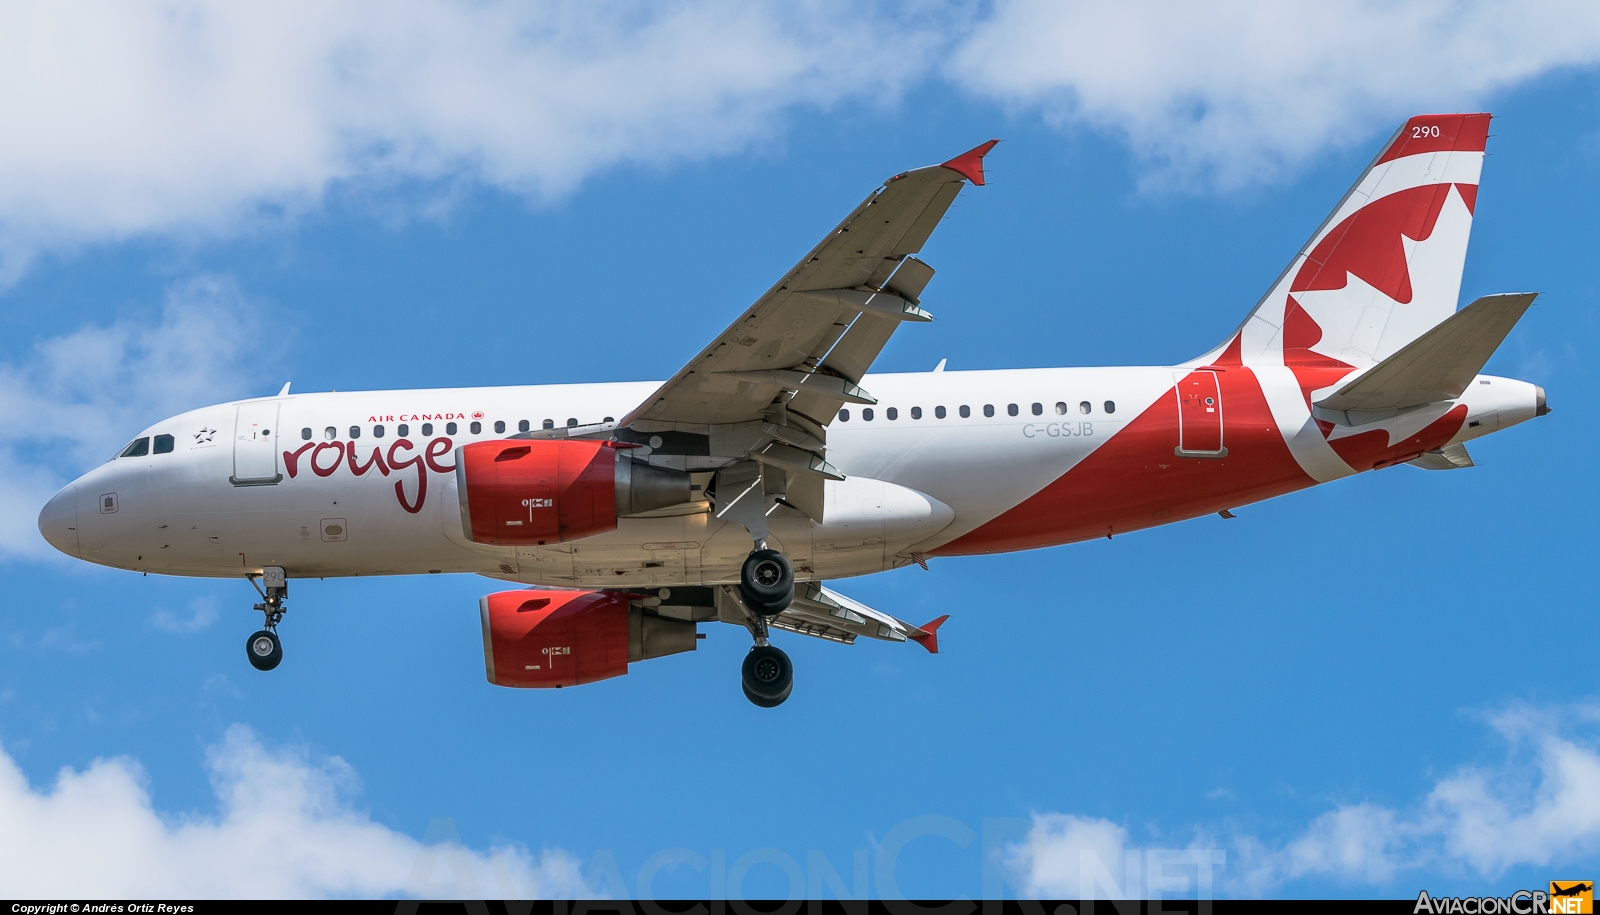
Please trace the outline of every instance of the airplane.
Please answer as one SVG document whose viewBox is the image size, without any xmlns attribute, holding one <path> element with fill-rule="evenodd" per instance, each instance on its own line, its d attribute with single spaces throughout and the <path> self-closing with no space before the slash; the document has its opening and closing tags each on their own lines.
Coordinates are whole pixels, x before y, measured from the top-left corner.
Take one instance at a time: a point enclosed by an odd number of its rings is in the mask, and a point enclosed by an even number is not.
<svg viewBox="0 0 1600 915">
<path fill-rule="evenodd" d="M 945 162 L 892 176 L 668 381 L 321 393 L 280 393 L 196 409 L 158 422 L 52 498 L 38 517 L 42 536 L 66 555 L 147 574 L 246 578 L 259 594 L 264 626 L 246 641 L 252 666 L 276 668 L 289 579 L 470 572 L 519 586 L 480 599 L 486 679 L 506 687 L 568 687 L 626 674 L 630 664 L 696 649 L 700 623 L 727 622 L 750 633 L 740 684 L 751 702 L 770 709 L 791 696 L 794 666 L 772 639 L 777 631 L 837 641 L 913 642 L 936 654 L 942 617 L 918 626 L 838 593 L 827 582 L 958 556 L 1026 550 L 1097 539 L 1217 513 L 1341 478 L 1402 464 L 1438 471 L 1473 466 L 1464 443 L 1549 412 L 1543 387 L 1481 371 L 1537 293 L 1490 294 L 1456 310 L 1490 114 L 1417 115 L 1398 130 L 1243 321 L 1221 344 L 1179 365 L 875 373 L 867 371 L 897 328 L 933 319 L 922 305 L 935 269 L 916 256 L 963 188 L 982 185 L 992 140 Z"/>
</svg>

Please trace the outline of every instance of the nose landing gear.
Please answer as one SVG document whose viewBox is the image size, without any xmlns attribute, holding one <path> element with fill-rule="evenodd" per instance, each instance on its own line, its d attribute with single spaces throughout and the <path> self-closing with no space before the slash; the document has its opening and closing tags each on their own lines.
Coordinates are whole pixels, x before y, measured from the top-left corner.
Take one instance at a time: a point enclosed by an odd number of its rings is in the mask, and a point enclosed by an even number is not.
<svg viewBox="0 0 1600 915">
<path fill-rule="evenodd" d="M 253 573 L 246 577 L 262 596 L 264 602 L 253 605 L 253 609 L 264 612 L 264 628 L 252 634 L 247 641 L 247 658 L 256 670 L 269 671 L 277 667 L 282 659 L 283 653 L 281 643 L 275 631 L 285 612 L 284 602 L 287 595 L 287 581 L 285 569 L 273 566 L 264 568 L 260 584 Z"/>
<path fill-rule="evenodd" d="M 281 662 L 282 656 L 281 642 L 275 632 L 268 630 L 261 630 L 252 634 L 247 641 L 247 655 L 252 666 L 259 670 L 266 671 L 274 669 Z"/>
</svg>

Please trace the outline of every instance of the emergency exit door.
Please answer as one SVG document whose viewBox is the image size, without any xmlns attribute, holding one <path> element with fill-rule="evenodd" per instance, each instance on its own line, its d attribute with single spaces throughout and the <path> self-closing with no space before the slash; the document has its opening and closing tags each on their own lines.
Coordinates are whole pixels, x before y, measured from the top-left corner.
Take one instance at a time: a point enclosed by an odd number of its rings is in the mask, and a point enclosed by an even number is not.
<svg viewBox="0 0 1600 915">
<path fill-rule="evenodd" d="M 277 468 L 277 421 L 280 404 L 277 400 L 242 404 L 237 408 L 236 425 L 234 436 L 234 472 L 229 480 L 236 485 L 270 485 L 282 480 Z"/>
<path fill-rule="evenodd" d="M 1223 439 L 1223 412 L 1222 397 L 1216 371 L 1200 370 L 1188 373 L 1175 373 L 1176 391 L 1178 403 L 1179 440 L 1175 452 L 1178 456 L 1213 458 L 1220 458 L 1227 454 Z"/>
</svg>

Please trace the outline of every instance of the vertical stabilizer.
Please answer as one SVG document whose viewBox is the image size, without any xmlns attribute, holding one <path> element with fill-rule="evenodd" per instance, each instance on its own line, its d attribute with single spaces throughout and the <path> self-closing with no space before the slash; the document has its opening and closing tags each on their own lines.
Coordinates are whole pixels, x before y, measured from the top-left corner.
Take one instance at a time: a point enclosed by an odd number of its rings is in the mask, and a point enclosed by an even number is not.
<svg viewBox="0 0 1600 915">
<path fill-rule="evenodd" d="M 1455 312 L 1490 118 L 1487 113 L 1414 116 L 1398 131 L 1270 289 L 1233 337 L 1201 361 L 1222 364 L 1271 365 L 1361 369 L 1384 360 Z"/>
</svg>

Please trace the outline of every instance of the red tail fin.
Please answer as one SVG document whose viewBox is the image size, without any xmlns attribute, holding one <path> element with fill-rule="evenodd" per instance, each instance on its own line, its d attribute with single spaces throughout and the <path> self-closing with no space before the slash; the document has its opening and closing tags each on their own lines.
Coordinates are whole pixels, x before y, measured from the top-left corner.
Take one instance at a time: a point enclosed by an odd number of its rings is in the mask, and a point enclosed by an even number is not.
<svg viewBox="0 0 1600 915">
<path fill-rule="evenodd" d="M 1239 358 L 1246 364 L 1359 368 L 1381 362 L 1455 312 L 1489 124 L 1489 114 L 1440 114 L 1414 116 L 1392 139 L 1257 306 L 1236 336 L 1210 355 L 1220 362 Z"/>
</svg>

